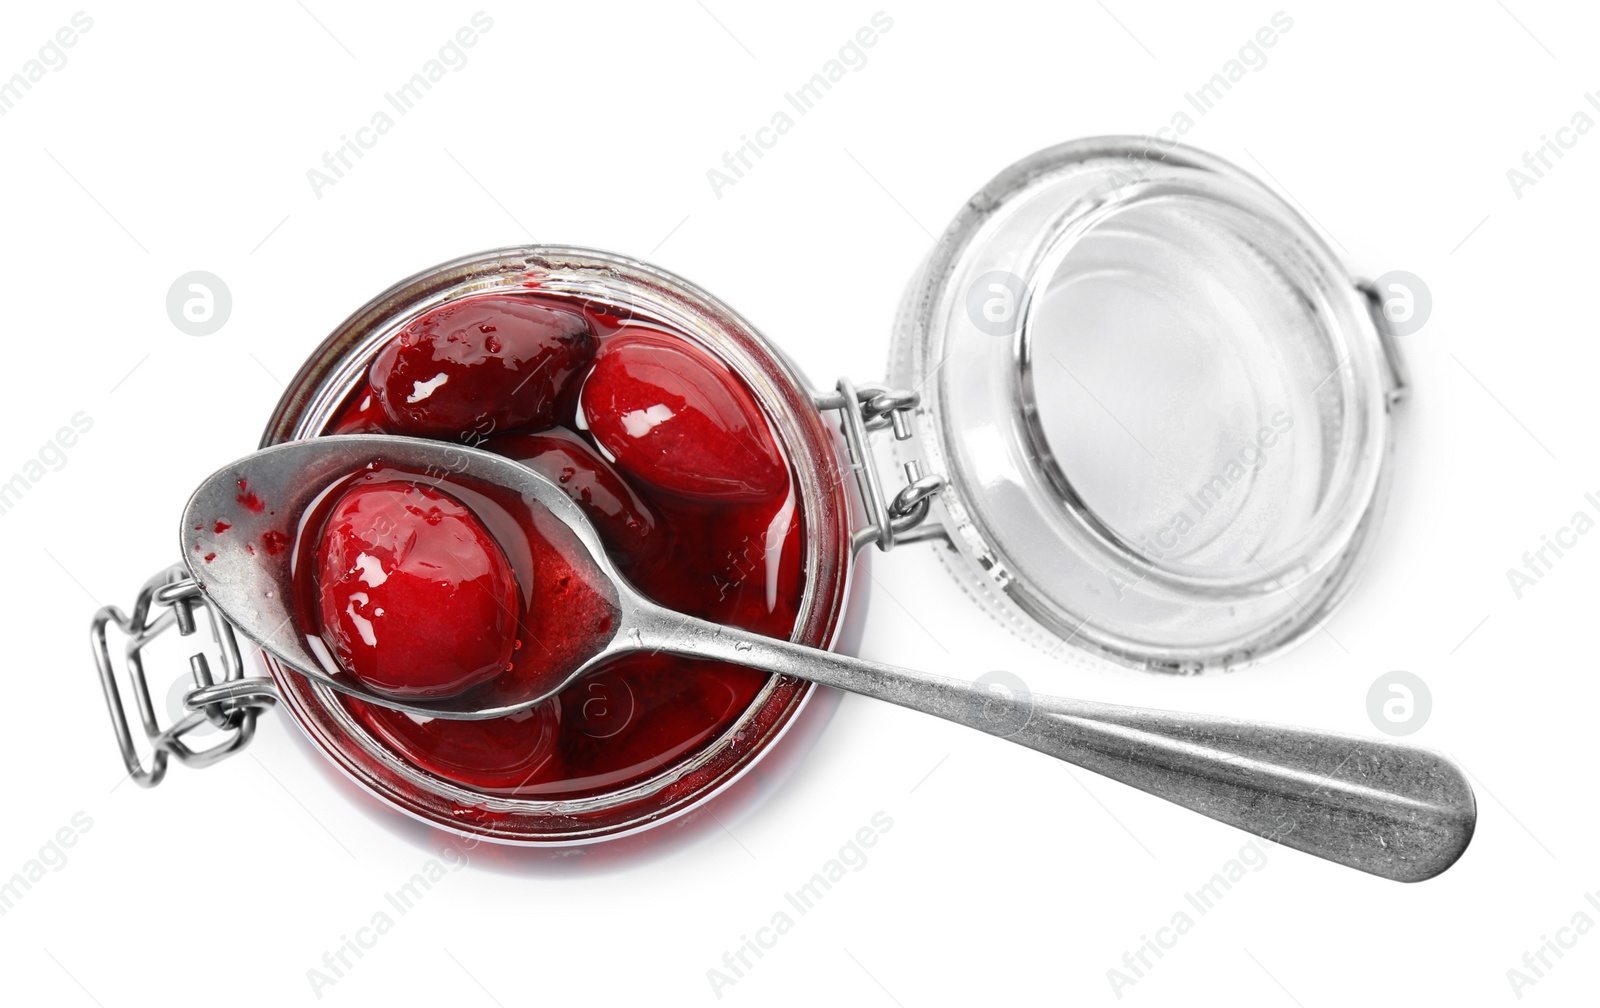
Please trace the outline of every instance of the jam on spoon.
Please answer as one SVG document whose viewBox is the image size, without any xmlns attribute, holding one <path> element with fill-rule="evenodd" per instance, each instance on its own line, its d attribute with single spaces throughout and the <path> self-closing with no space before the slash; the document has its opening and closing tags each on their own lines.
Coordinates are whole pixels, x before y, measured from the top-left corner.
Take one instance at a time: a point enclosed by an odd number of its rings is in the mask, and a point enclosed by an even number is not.
<svg viewBox="0 0 1600 1008">
<path fill-rule="evenodd" d="M 344 668 L 372 691 L 399 698 L 427 699 L 455 695 L 507 671 L 516 642 L 518 599 L 510 564 L 498 543 L 462 503 L 441 491 L 417 484 L 394 481 L 352 486 L 337 501 L 324 525 L 317 551 L 318 602 L 322 636 Z"/>
</svg>

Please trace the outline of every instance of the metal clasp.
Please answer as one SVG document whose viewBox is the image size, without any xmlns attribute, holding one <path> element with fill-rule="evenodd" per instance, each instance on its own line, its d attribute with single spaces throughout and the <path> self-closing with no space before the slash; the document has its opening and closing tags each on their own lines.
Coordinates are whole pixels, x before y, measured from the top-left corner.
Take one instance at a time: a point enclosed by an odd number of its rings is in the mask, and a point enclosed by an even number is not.
<svg viewBox="0 0 1600 1008">
<path fill-rule="evenodd" d="M 257 715 L 278 701 L 276 690 L 270 679 L 244 676 L 238 644 L 231 625 L 214 608 L 180 564 L 172 566 L 148 580 L 137 597 L 131 616 L 111 605 L 98 610 L 91 623 L 90 641 L 115 732 L 129 775 L 142 787 L 153 787 L 164 778 L 170 755 L 189 766 L 206 767 L 243 749 L 253 737 Z M 204 652 L 190 656 L 190 669 L 195 688 L 184 697 L 188 714 L 170 726 L 161 727 L 148 685 L 141 650 L 174 625 L 184 637 L 196 632 L 196 610 L 203 610 L 223 665 L 221 680 L 216 679 Z M 151 753 L 148 769 L 138 752 L 120 691 L 108 641 L 107 626 L 113 622 L 128 636 L 123 658 L 139 716 Z M 204 748 L 193 748 L 183 739 L 208 722 L 226 733 L 221 741 Z"/>
<path fill-rule="evenodd" d="M 915 391 L 895 390 L 876 384 L 856 386 L 848 378 L 840 378 L 835 393 L 814 395 L 814 403 L 819 410 L 840 410 L 840 428 L 846 443 L 850 463 L 869 523 L 852 534 L 852 549 L 857 552 L 871 544 L 886 552 L 899 542 L 909 542 L 943 535 L 941 526 L 925 523 L 934 497 L 945 487 L 944 476 L 925 474 L 919 461 L 905 462 L 906 484 L 890 499 L 887 495 L 870 450 L 869 432 L 888 427 L 897 441 L 907 441 L 913 436 L 909 416 L 921 400 Z"/>
<path fill-rule="evenodd" d="M 1385 315 L 1382 295 L 1371 280 L 1362 280 L 1357 282 L 1357 289 L 1364 297 L 1379 338 L 1389 383 L 1386 392 L 1386 402 L 1391 408 L 1406 399 L 1410 384 L 1410 375 L 1400 346 L 1396 338 L 1389 330 Z"/>
</svg>

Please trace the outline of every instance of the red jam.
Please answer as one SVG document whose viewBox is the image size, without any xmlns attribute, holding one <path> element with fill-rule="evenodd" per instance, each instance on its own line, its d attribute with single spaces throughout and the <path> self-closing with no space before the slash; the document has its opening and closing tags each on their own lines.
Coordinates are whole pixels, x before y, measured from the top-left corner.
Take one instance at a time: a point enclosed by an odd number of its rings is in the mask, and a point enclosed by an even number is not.
<svg viewBox="0 0 1600 1008">
<path fill-rule="evenodd" d="M 462 503 L 430 487 L 406 482 L 355 485 L 338 498 L 323 527 L 316 554 L 321 633 L 342 666 L 371 690 L 394 697 L 423 699 L 457 695 L 508 670 L 516 640 L 518 601 L 510 563 L 498 543 Z"/>
<path fill-rule="evenodd" d="M 556 428 L 539 433 L 506 434 L 488 441 L 481 447 L 524 463 L 563 488 L 574 501 L 583 507 L 620 569 L 635 576 L 643 568 L 657 566 L 667 553 L 667 538 L 652 510 L 622 475 L 610 466 L 583 437 L 566 429 Z"/>
<path fill-rule="evenodd" d="M 370 687 L 400 698 L 460 698 L 475 707 L 493 707 L 554 691 L 616 634 L 617 601 L 609 582 L 586 559 L 589 555 L 566 524 L 507 488 L 483 485 L 453 474 L 419 473 L 374 463 L 334 483 L 301 522 L 294 569 L 316 572 L 297 584 L 296 611 L 305 625 L 316 625 L 343 669 Z"/>
<path fill-rule="evenodd" d="M 358 389 L 326 428 L 326 433 L 384 432 L 418 434 L 477 445 L 521 461 L 552 479 L 586 510 L 620 570 L 646 595 L 674 609 L 776 636 L 792 633 L 805 589 L 798 495 L 774 434 L 749 391 L 725 365 L 681 336 L 597 311 L 582 302 L 532 293 L 496 293 L 458 299 L 413 323 L 373 363 L 370 389 Z M 568 798 L 596 794 L 655 777 L 696 754 L 730 728 L 760 695 L 767 675 L 740 667 L 673 656 L 638 654 L 615 660 L 522 715 L 485 721 L 430 720 L 345 698 L 341 700 L 382 746 L 437 776 L 478 791 L 523 797 Z M 570 614 L 594 611 L 594 600 L 566 597 L 576 579 L 553 568 L 559 560 L 536 516 L 514 514 L 485 487 L 444 486 L 483 522 L 513 565 L 521 620 L 511 669 L 480 688 L 490 695 L 509 681 L 577 664 L 597 629 L 574 625 Z M 394 418 L 395 391 L 432 378 L 411 367 L 397 380 L 400 362 L 427 341 L 462 366 Z M 517 404 L 526 384 L 538 383 L 537 409 Z M 512 346 L 529 366 L 492 364 Z M 440 626 L 463 635 L 490 636 L 481 626 Z M 559 349 L 541 357 L 526 348 L 553 341 Z M 394 474 L 366 473 L 360 480 L 392 478 Z M 462 400 L 439 397 L 453 386 Z"/>
<path fill-rule="evenodd" d="M 681 340 L 654 334 L 626 334 L 609 340 L 582 389 L 581 404 L 587 429 L 607 455 L 633 477 L 657 489 L 697 501 L 766 501 L 787 491 L 788 473 L 758 410 L 730 373 Z"/>
<path fill-rule="evenodd" d="M 371 390 L 391 432 L 449 439 L 466 433 L 554 426 L 563 403 L 578 386 L 571 379 L 589 364 L 594 352 L 594 334 L 583 314 L 566 308 L 546 305 L 512 294 L 487 294 L 455 301 L 430 311 L 406 327 L 378 354 L 369 371 Z"/>
</svg>

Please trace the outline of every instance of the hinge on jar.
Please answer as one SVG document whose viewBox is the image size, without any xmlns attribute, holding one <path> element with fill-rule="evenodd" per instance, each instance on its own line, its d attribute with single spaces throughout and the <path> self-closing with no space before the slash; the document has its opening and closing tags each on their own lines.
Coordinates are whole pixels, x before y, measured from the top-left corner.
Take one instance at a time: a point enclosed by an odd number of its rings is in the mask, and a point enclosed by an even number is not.
<svg viewBox="0 0 1600 1008">
<path fill-rule="evenodd" d="M 1385 319 L 1383 298 L 1371 281 L 1363 280 L 1357 283 L 1357 288 L 1364 296 L 1378 335 L 1384 357 L 1389 385 L 1386 396 L 1387 404 L 1392 406 L 1404 400 L 1410 385 L 1410 377 L 1397 339 L 1390 331 Z"/>
<path fill-rule="evenodd" d="M 139 592 L 130 617 L 113 605 L 101 608 L 91 623 L 91 645 L 117 739 L 128 773 L 142 787 L 153 787 L 164 778 L 170 756 L 192 767 L 206 767 L 244 749 L 253 737 L 257 715 L 278 701 L 276 688 L 270 679 L 244 676 L 238 644 L 231 625 L 213 607 L 181 565 L 174 565 L 151 578 Z M 215 679 L 205 653 L 192 654 L 189 665 L 194 687 L 183 699 L 187 714 L 166 728 L 161 727 L 147 680 L 141 650 L 174 625 L 184 637 L 197 631 L 196 609 L 203 609 L 223 665 L 222 679 Z M 128 638 L 123 655 L 139 717 L 152 753 L 147 768 L 136 747 L 108 644 L 107 625 L 114 622 Z M 221 741 L 202 749 L 192 748 L 184 737 L 209 723 L 227 734 Z M 155 606 L 164 607 L 166 611 L 153 616 Z"/>
<path fill-rule="evenodd" d="M 887 495 L 870 451 L 869 432 L 889 426 L 898 442 L 911 439 L 910 415 L 921 399 L 917 393 L 874 384 L 855 386 L 848 378 L 840 378 L 834 393 L 813 395 L 818 410 L 839 410 L 841 417 L 840 428 L 846 443 L 850 463 L 869 523 L 852 534 L 852 548 L 855 553 L 872 544 L 885 552 L 898 543 L 918 541 L 944 535 L 940 525 L 926 523 L 933 498 L 945 487 L 944 476 L 925 474 L 919 461 L 908 461 L 904 468 L 907 483 L 891 499 Z"/>
</svg>

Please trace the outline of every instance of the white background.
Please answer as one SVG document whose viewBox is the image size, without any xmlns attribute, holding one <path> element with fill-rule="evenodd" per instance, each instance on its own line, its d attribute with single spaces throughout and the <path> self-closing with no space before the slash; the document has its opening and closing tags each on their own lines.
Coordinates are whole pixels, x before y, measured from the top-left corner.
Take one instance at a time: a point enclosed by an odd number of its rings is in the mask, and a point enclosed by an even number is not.
<svg viewBox="0 0 1600 1008">
<path fill-rule="evenodd" d="M 86 8 L 94 27 L 0 121 L 6 383 L 0 481 L 19 471 L 78 410 L 94 427 L 0 522 L 7 632 L 0 878 L 10 877 L 80 811 L 92 821 L 61 866 L 0 917 L 0 970 L 6 1003 L 139 1005 L 174 992 L 220 1003 L 282 1005 L 317 1001 L 306 974 L 450 840 L 376 806 L 332 776 L 282 713 L 267 717 L 250 753 L 201 773 L 177 767 L 158 791 L 123 785 L 83 634 L 95 605 L 128 605 L 144 577 L 174 559 L 173 524 L 189 489 L 219 464 L 252 448 L 287 376 L 339 319 L 397 278 L 457 254 L 530 240 L 591 245 L 645 257 L 700 283 L 740 309 L 821 381 L 880 376 L 899 288 L 964 199 L 1013 160 L 1066 138 L 1157 129 L 1279 9 L 1276 3 L 1139 7 L 1126 1 L 885 7 L 893 29 L 742 181 L 715 196 L 705 173 L 870 20 L 879 2 L 484 5 L 494 27 L 337 185 L 314 194 L 306 174 L 481 8 L 478 3 L 258 3 Z M 1392 2 L 1285 7 L 1294 28 L 1184 139 L 1237 162 L 1298 203 L 1358 271 L 1410 270 L 1431 285 L 1434 315 L 1404 346 L 1413 374 L 1392 505 L 1373 565 L 1343 610 L 1298 650 L 1237 675 L 1183 680 L 1049 664 L 974 614 L 927 550 L 905 549 L 877 563 L 865 655 L 956 675 L 1011 668 L 1040 691 L 1369 732 L 1366 691 L 1379 674 L 1405 668 L 1432 688 L 1433 716 L 1413 740 L 1455 754 L 1476 780 L 1482 816 L 1474 846 L 1446 876 L 1403 887 L 1278 848 L 1120 999 L 1144 1004 L 1512 1003 L 1507 970 L 1572 919 L 1600 883 L 1593 790 L 1597 536 L 1588 536 L 1518 601 L 1505 575 L 1600 489 L 1593 441 L 1595 234 L 1600 135 L 1589 134 L 1519 199 L 1505 173 L 1582 108 L 1595 76 L 1597 13 L 1566 4 L 1477 1 L 1417 11 Z M 717 1002 L 707 975 L 878 811 L 894 821 L 869 857 L 721 996 L 726 1003 L 921 1005 L 999 1001 L 1093 1005 L 1119 1001 L 1106 974 L 1240 849 L 1245 835 L 1012 745 L 870 701 L 849 698 L 788 782 L 751 810 L 643 855 L 492 858 L 480 848 L 321 997 L 324 1002 L 476 1005 Z M 201 339 L 176 331 L 163 304 L 174 278 L 199 268 L 224 278 L 235 303 L 224 329 Z M 0 79 L 18 70 L 79 8 L 53 2 L 10 4 L 0 19 Z M 1589 934 L 1522 996 L 1528 1003 L 1571 1004 L 1600 982 L 1600 937 Z"/>
</svg>

